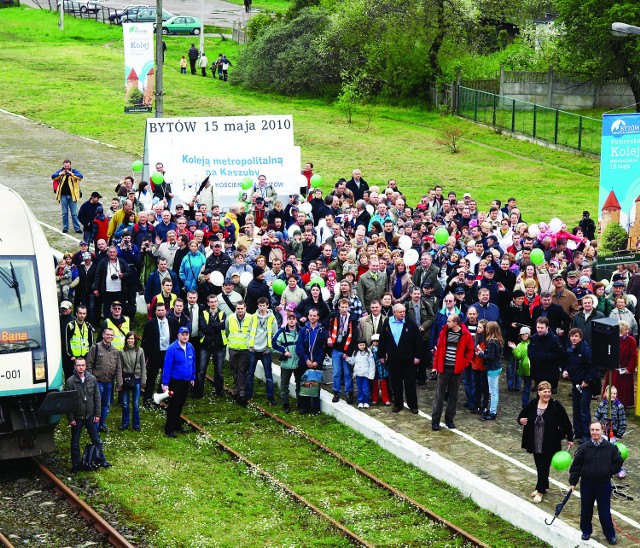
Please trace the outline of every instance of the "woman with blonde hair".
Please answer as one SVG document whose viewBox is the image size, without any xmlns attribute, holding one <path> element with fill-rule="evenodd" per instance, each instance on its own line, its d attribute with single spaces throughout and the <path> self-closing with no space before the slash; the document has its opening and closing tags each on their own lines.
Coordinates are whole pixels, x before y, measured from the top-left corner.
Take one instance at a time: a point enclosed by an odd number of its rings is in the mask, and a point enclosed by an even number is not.
<svg viewBox="0 0 640 548">
<path fill-rule="evenodd" d="M 401 258 L 395 259 L 394 270 L 389 279 L 389 289 L 393 297 L 393 303 L 396 304 L 401 303 L 408 299 L 412 286 L 411 278 L 404 262 Z"/>
</svg>

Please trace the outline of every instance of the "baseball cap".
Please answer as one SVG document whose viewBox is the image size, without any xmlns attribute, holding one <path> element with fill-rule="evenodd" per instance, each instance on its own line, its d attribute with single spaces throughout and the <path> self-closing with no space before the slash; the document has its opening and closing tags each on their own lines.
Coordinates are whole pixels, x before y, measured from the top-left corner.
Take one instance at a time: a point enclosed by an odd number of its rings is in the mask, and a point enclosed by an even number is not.
<svg viewBox="0 0 640 548">
<path fill-rule="evenodd" d="M 590 282 L 590 278 L 587 276 L 581 276 L 579 280 L 579 284 L 588 283 Z"/>
<path fill-rule="evenodd" d="M 579 277 L 580 275 L 580 273 L 579 272 L 574 270 L 567 273 L 567 277 Z"/>
<path fill-rule="evenodd" d="M 380 335 L 378 334 L 374 334 L 371 336 L 371 340 L 372 342 L 379 341 Z"/>
<path fill-rule="evenodd" d="M 177 206 L 176 204 L 176 209 L 184 209 L 184 205 L 180 204 L 178 204 Z"/>
<path fill-rule="evenodd" d="M 88 246 L 88 242 L 84 240 L 82 240 L 81 242 L 80 240 L 79 246 Z"/>
<path fill-rule="evenodd" d="M 90 197 L 92 198 L 96 198 L 101 199 L 103 197 L 99 192 L 95 191 L 93 192 L 92 192 Z"/>
<path fill-rule="evenodd" d="M 222 242 L 219 240 L 215 240 L 213 243 L 213 247 L 220 247 L 222 246 Z"/>
<path fill-rule="evenodd" d="M 615 287 L 624 287 L 625 285 L 623 281 L 619 280 L 617 280 L 612 284 L 614 288 Z"/>
<path fill-rule="evenodd" d="M 427 281 L 426 281 L 424 282 L 423 282 L 421 287 L 424 289 L 431 288 L 433 288 L 433 284 L 431 282 Z"/>
<path fill-rule="evenodd" d="M 471 197 L 471 194 L 467 192 L 466 194 L 465 192 L 463 197 Z"/>
<path fill-rule="evenodd" d="M 112 308 L 116 306 L 118 306 L 122 307 L 122 303 L 119 301 L 113 301 L 111 305 L 111 309 Z"/>
<path fill-rule="evenodd" d="M 178 333 L 189 333 L 189 328 L 183 326 L 178 329 Z"/>
<path fill-rule="evenodd" d="M 467 272 L 465 278 L 469 280 L 474 280 L 476 279 L 476 275 L 475 274 L 471 272 Z"/>
<path fill-rule="evenodd" d="M 558 273 L 556 274 L 554 274 L 552 278 L 552 281 L 555 281 L 557 279 L 562 279 L 562 275 Z"/>
<path fill-rule="evenodd" d="M 531 329 L 529 327 L 525 326 L 522 326 L 520 330 L 520 335 L 526 334 L 530 334 L 531 333 Z"/>
<path fill-rule="evenodd" d="M 463 288 L 459 286 L 455 288 L 454 293 L 455 294 L 464 294 L 465 292 L 464 288 Z"/>
<path fill-rule="evenodd" d="M 226 277 L 224 280 L 223 285 L 233 285 L 233 281 L 231 277 Z"/>
<path fill-rule="evenodd" d="M 489 265 L 485 268 L 484 272 L 487 273 L 493 273 L 495 272 L 493 266 Z"/>
<path fill-rule="evenodd" d="M 66 300 L 61 302 L 59 308 L 62 309 L 71 309 L 72 307 L 72 303 Z"/>
</svg>

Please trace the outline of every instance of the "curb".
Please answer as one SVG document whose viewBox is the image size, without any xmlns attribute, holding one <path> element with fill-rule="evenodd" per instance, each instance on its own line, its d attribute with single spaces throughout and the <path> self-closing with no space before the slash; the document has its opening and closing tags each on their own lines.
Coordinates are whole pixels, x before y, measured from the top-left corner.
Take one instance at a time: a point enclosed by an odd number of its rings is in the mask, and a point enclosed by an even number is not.
<svg viewBox="0 0 640 548">
<path fill-rule="evenodd" d="M 581 541 L 581 532 L 559 519 L 554 522 L 553 526 L 546 526 L 545 519 L 550 520 L 553 516 L 519 497 L 476 476 L 464 468 L 422 445 L 393 430 L 384 424 L 351 406 L 342 400 L 337 404 L 331 403 L 332 395 L 326 390 L 321 390 L 321 412 L 332 416 L 342 423 L 354 429 L 403 461 L 413 465 L 437 479 L 459 490 L 465 497 L 469 497 L 481 508 L 488 510 L 517 527 L 526 531 L 552 546 L 559 548 L 570 548 L 578 546 L 603 547 L 604 545 L 594 540 Z M 274 383 L 279 387 L 280 377 L 280 368 L 275 362 L 272 366 Z M 256 377 L 264 382 L 264 369 L 256 369 Z M 290 385 L 290 394 L 295 398 L 295 385 L 292 381 Z"/>
</svg>

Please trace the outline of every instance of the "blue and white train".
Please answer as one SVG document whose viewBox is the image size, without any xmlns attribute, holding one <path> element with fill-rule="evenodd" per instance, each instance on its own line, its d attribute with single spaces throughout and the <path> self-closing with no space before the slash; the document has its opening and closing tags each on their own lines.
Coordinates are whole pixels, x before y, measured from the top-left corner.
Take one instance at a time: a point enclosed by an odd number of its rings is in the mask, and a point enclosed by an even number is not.
<svg viewBox="0 0 640 548">
<path fill-rule="evenodd" d="M 52 251 L 36 218 L 22 198 L 12 190 L 0 184 L 0 203 L 3 211 L 0 217 L 0 460 L 33 456 L 54 450 L 54 429 L 70 401 L 69 394 L 63 394 L 64 383 L 61 358 L 61 344 L 59 315 Z"/>
</svg>

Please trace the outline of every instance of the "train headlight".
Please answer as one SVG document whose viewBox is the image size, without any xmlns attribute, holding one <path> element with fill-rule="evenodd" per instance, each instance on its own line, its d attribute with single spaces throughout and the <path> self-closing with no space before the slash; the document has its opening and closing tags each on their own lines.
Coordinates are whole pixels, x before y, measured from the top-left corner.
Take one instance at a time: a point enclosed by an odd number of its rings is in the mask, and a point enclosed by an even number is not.
<svg viewBox="0 0 640 548">
<path fill-rule="evenodd" d="M 46 381 L 46 358 L 44 353 L 38 352 L 33 352 L 33 364 L 34 378 L 34 382 L 42 382 Z"/>
</svg>

